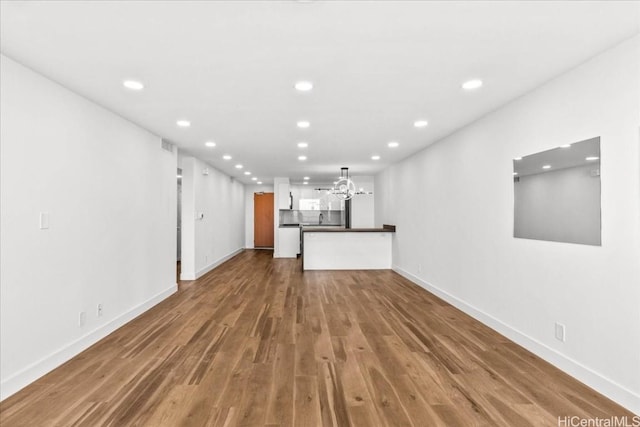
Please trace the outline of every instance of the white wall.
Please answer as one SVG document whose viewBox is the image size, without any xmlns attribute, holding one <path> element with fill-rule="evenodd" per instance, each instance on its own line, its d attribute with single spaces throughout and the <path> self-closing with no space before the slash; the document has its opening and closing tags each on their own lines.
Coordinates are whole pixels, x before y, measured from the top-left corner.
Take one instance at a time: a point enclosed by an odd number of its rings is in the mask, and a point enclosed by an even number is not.
<svg viewBox="0 0 640 427">
<path fill-rule="evenodd" d="M 203 275 L 241 250 L 245 240 L 244 231 L 245 201 L 244 185 L 202 161 L 192 157 L 184 157 L 182 161 L 182 244 L 181 280 L 193 280 Z M 203 214 L 202 219 L 196 219 L 199 214 Z M 208 175 L 202 174 L 206 168 Z"/>
<path fill-rule="evenodd" d="M 274 192 L 273 186 L 267 185 L 246 185 L 245 188 L 245 248 L 254 248 L 254 193 L 259 192 L 270 193 Z"/>
<path fill-rule="evenodd" d="M 1 173 L 0 324 L 1 396 L 6 397 L 70 358 L 126 322 L 176 291 L 175 263 L 176 241 L 176 155 L 162 149 L 159 138 L 53 82 L 2 56 L 0 87 L 0 127 Z M 39 212 L 49 212 L 50 228 L 39 230 Z M 86 312 L 86 324 L 79 326 L 79 312 Z M 103 303 L 103 316 L 97 317 L 97 306 Z"/>
<path fill-rule="evenodd" d="M 279 247 L 279 211 L 280 207 L 279 205 L 279 201 L 283 194 L 281 190 L 285 187 L 283 184 L 289 185 L 290 182 L 288 177 L 275 177 L 273 186 L 274 190 L 274 255 L 273 253 L 274 258 L 280 258 Z"/>
<path fill-rule="evenodd" d="M 397 225 L 393 254 L 395 269 L 605 394 L 640 414 L 640 249 L 639 116 L 640 38 L 635 37 L 526 95 L 376 176 L 376 222 Z M 512 158 L 601 135 L 602 247 L 513 238 L 513 203 Z M 555 340 L 554 322 L 566 324 L 566 343 Z M 482 91 L 488 91 L 495 82 L 489 82 Z"/>
<path fill-rule="evenodd" d="M 356 191 L 373 192 L 373 194 L 367 194 L 357 195 L 352 198 L 351 207 L 351 228 L 372 228 L 375 224 L 374 218 L 375 206 L 375 190 L 374 177 L 370 176 L 356 176 L 352 178 L 356 186 Z"/>
</svg>

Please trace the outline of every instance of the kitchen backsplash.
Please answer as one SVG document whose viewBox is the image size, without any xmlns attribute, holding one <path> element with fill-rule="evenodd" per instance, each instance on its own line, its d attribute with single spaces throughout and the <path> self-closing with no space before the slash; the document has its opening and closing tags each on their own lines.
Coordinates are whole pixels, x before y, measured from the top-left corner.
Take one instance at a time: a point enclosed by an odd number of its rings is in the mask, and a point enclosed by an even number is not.
<svg viewBox="0 0 640 427">
<path fill-rule="evenodd" d="M 279 210 L 280 221 L 279 224 L 282 225 L 291 224 L 318 225 L 320 222 L 320 215 L 322 215 L 322 225 L 332 225 L 339 226 L 344 225 L 344 211 L 340 210 Z"/>
</svg>

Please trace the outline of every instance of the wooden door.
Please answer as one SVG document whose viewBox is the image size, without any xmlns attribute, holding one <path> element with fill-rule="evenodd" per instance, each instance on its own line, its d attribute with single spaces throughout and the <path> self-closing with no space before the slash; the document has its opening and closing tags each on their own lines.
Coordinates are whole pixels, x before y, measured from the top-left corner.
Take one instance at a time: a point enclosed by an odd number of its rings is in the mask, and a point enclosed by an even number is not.
<svg viewBox="0 0 640 427">
<path fill-rule="evenodd" d="M 254 247 L 259 248 L 265 248 L 263 247 L 273 248 L 274 244 L 274 193 L 254 193 Z"/>
</svg>

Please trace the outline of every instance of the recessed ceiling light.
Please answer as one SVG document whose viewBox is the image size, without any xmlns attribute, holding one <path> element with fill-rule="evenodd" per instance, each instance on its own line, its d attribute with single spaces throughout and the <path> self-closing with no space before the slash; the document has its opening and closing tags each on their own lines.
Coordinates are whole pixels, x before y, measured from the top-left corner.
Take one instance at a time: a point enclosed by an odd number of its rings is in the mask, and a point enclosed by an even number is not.
<svg viewBox="0 0 640 427">
<path fill-rule="evenodd" d="M 236 163 L 235 168 L 240 169 L 244 168 L 243 167 L 243 165 L 241 164 L 237 164 Z"/>
<path fill-rule="evenodd" d="M 307 180 L 311 179 L 309 178 L 311 177 L 306 176 L 302 179 Z"/>
<path fill-rule="evenodd" d="M 306 181 L 302 183 L 305 185 L 308 185 L 308 182 Z"/>
<path fill-rule="evenodd" d="M 428 121 L 424 120 L 418 120 L 414 122 L 414 127 L 419 128 L 423 128 L 428 126 Z"/>
<path fill-rule="evenodd" d="M 245 170 L 244 175 L 248 175 L 246 176 L 251 175 L 251 172 L 247 171 L 246 171 Z"/>
<path fill-rule="evenodd" d="M 518 157 L 514 158 L 515 161 L 519 161 L 522 160 L 522 157 Z"/>
<path fill-rule="evenodd" d="M 296 145 L 300 148 L 306 148 L 308 147 L 308 143 L 306 142 L 300 142 Z"/>
<path fill-rule="evenodd" d="M 223 158 L 225 160 L 231 160 L 232 158 L 232 156 L 228 155 L 223 155 L 222 159 Z"/>
<path fill-rule="evenodd" d="M 551 167 L 551 165 L 545 165 L 541 168 L 544 169 L 550 169 Z"/>
<path fill-rule="evenodd" d="M 379 160 L 380 158 L 380 156 L 378 155 L 374 155 L 370 158 L 373 160 Z"/>
<path fill-rule="evenodd" d="M 590 161 L 594 161 L 599 159 L 599 157 L 595 156 L 588 156 L 590 157 L 586 157 L 585 160 Z"/>
<path fill-rule="evenodd" d="M 303 161 L 307 160 L 307 157 L 305 156 L 298 156 L 298 160 Z"/>
<path fill-rule="evenodd" d="M 176 122 L 177 126 L 182 127 L 190 127 L 191 124 L 190 121 L 186 120 L 179 120 Z"/>
<path fill-rule="evenodd" d="M 258 181 L 256 180 L 259 178 L 255 177 L 250 178 L 254 181 Z"/>
<path fill-rule="evenodd" d="M 261 185 L 262 183 L 262 181 L 258 181 L 257 184 Z"/>
<path fill-rule="evenodd" d="M 563 144 L 565 145 L 561 145 L 560 148 L 570 148 L 571 146 L 571 144 Z"/>
<path fill-rule="evenodd" d="M 299 81 L 295 83 L 295 89 L 302 92 L 307 92 L 312 90 L 313 88 L 313 83 L 309 81 Z"/>
<path fill-rule="evenodd" d="M 298 121 L 297 123 L 297 127 L 300 128 L 305 129 L 310 127 L 310 122 L 308 121 Z"/>
<path fill-rule="evenodd" d="M 483 83 L 481 80 L 477 79 L 473 79 L 465 82 L 462 84 L 462 88 L 466 90 L 473 90 L 482 87 Z"/>
<path fill-rule="evenodd" d="M 387 146 L 391 148 L 395 148 L 399 146 L 399 143 L 394 141 L 387 143 Z"/>
<path fill-rule="evenodd" d="M 132 80 L 126 80 L 124 81 L 123 82 L 123 86 L 129 89 L 138 91 L 144 89 L 144 84 L 138 81 Z"/>
<path fill-rule="evenodd" d="M 205 146 L 210 147 L 215 147 L 216 145 L 216 143 L 212 141 L 207 141 L 206 143 L 205 141 Z"/>
</svg>

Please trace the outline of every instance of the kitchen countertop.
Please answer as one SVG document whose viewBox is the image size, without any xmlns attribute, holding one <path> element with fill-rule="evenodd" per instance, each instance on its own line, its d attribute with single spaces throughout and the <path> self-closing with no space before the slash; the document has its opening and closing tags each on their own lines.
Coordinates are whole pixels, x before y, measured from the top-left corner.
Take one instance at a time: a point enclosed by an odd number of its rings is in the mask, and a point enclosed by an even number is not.
<svg viewBox="0 0 640 427">
<path fill-rule="evenodd" d="M 316 227 L 318 226 L 304 227 L 302 228 L 302 232 L 351 232 L 395 232 L 395 226 L 387 225 L 383 225 L 383 228 L 352 228 L 336 227 L 324 226 Z"/>
<path fill-rule="evenodd" d="M 343 225 L 333 224 L 299 224 L 289 223 L 285 223 L 279 225 L 280 228 L 284 228 L 299 227 L 301 226 L 305 228 L 314 227 L 320 228 L 331 227 L 344 227 Z"/>
</svg>

